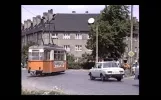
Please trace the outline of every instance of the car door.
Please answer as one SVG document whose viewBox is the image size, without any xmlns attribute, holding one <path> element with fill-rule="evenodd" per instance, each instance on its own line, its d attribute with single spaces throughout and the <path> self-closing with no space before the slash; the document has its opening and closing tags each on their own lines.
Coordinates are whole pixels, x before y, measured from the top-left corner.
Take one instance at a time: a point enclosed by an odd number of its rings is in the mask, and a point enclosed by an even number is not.
<svg viewBox="0 0 161 100">
<path fill-rule="evenodd" d="M 99 64 L 96 70 L 95 71 L 96 77 L 100 77 L 101 70 L 102 66 L 102 64 Z"/>
<path fill-rule="evenodd" d="M 97 67 L 96 64 L 92 69 L 92 74 L 95 78 L 96 77 L 96 73 Z"/>
</svg>

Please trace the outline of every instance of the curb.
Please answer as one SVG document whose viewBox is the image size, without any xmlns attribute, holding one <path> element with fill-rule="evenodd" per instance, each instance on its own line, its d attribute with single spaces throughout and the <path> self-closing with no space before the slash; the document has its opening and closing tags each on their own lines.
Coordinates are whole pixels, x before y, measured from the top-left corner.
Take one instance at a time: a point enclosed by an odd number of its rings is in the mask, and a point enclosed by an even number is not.
<svg viewBox="0 0 161 100">
<path fill-rule="evenodd" d="M 125 77 L 122 79 L 134 79 L 134 76 L 130 76 L 129 77 Z"/>
</svg>

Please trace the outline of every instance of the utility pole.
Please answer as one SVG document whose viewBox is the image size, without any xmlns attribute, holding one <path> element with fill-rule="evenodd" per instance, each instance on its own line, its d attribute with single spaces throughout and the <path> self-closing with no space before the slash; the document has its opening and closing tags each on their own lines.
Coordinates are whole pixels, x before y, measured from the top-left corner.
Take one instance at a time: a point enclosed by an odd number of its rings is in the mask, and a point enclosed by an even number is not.
<svg viewBox="0 0 161 100">
<path fill-rule="evenodd" d="M 96 26 L 96 64 L 98 61 L 98 23 Z"/>
<path fill-rule="evenodd" d="M 47 17 L 48 19 L 47 19 L 49 26 L 49 45 L 50 43 L 50 25 L 49 18 L 49 14 Z"/>
<path fill-rule="evenodd" d="M 133 50 L 133 5 L 131 5 L 131 46 L 130 44 L 131 48 L 130 48 L 132 52 Z M 131 56 L 131 62 L 130 62 L 132 66 L 132 62 L 133 60 Z"/>
<path fill-rule="evenodd" d="M 27 44 L 27 35 L 26 37 L 27 32 L 26 32 L 25 37 L 25 47 Z M 26 27 L 27 25 L 26 30 L 27 31 L 28 31 L 28 22 L 26 22 Z"/>
<path fill-rule="evenodd" d="M 138 32 L 137 44 L 137 56 L 136 59 L 138 63 L 139 55 L 139 34 Z"/>
</svg>

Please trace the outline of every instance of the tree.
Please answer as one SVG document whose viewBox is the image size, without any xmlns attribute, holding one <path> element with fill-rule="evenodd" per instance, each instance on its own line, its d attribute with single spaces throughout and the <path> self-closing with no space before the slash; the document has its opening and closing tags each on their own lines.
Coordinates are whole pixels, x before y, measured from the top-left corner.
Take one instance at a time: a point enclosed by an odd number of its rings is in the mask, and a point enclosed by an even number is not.
<svg viewBox="0 0 161 100">
<path fill-rule="evenodd" d="M 67 57 L 65 58 L 67 58 L 67 62 L 70 63 L 74 62 L 75 60 L 75 58 L 73 54 L 71 54 L 67 53 Z"/>
<path fill-rule="evenodd" d="M 28 42 L 30 43 L 26 43 L 28 44 L 24 46 L 23 47 L 21 51 L 22 58 L 21 59 L 24 64 L 25 61 L 28 57 L 28 50 L 30 46 L 37 45 L 37 43 L 33 42 Z"/>
<path fill-rule="evenodd" d="M 90 39 L 87 42 L 86 48 L 87 46 L 87 48 L 92 50 L 93 51 L 92 54 L 95 58 L 96 55 L 95 54 L 96 48 L 95 50 L 96 44 L 96 25 L 98 25 L 98 47 L 99 49 L 98 54 L 100 58 L 107 58 L 105 57 L 112 58 L 121 58 L 123 54 L 125 51 L 125 47 L 127 46 L 125 42 L 124 43 L 124 38 L 126 37 L 129 32 L 130 34 L 130 22 L 128 6 L 124 5 L 108 5 L 110 6 L 105 6 L 105 7 L 101 12 L 100 16 L 98 16 L 98 17 L 93 25 L 90 25 L 91 29 L 89 35 Z"/>
<path fill-rule="evenodd" d="M 94 60 L 92 55 L 89 54 L 85 52 L 86 53 L 82 54 L 82 56 L 80 62 L 84 63 L 85 62 L 93 61 Z"/>
</svg>

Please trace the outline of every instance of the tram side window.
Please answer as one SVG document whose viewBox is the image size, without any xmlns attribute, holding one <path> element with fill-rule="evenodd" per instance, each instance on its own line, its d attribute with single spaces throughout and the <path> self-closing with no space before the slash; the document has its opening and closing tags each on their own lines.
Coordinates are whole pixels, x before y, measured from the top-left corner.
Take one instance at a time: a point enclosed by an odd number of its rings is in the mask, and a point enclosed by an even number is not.
<svg viewBox="0 0 161 100">
<path fill-rule="evenodd" d="M 40 60 L 43 60 L 44 58 L 44 53 L 42 52 L 40 52 Z"/>
<path fill-rule="evenodd" d="M 54 51 L 54 60 L 56 61 L 60 61 L 64 60 L 64 52 L 62 51 Z"/>
</svg>

